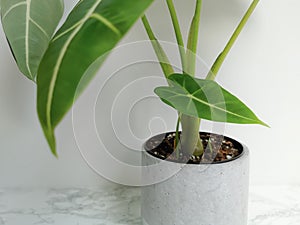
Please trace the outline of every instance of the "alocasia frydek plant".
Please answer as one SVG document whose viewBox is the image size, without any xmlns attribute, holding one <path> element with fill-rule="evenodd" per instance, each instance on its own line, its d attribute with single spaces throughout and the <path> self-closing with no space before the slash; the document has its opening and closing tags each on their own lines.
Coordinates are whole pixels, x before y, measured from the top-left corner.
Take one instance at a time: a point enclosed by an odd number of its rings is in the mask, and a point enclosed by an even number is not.
<svg viewBox="0 0 300 225">
<path fill-rule="evenodd" d="M 57 155 L 54 131 L 56 127 L 74 103 L 77 88 L 82 77 L 87 75 L 89 77 L 81 88 L 88 84 L 95 72 L 88 69 L 96 61 L 99 69 L 104 60 L 104 55 L 115 47 L 137 20 L 141 18 L 161 65 L 164 74 L 170 86 L 156 88 L 155 92 L 163 101 L 178 110 L 178 128 L 181 123 L 182 131 L 180 139 L 181 145 L 175 150 L 182 151 L 199 156 L 203 154 L 203 147 L 199 135 L 200 120 L 203 119 L 221 122 L 248 124 L 256 124 L 267 125 L 260 120 L 255 115 L 244 103 L 217 84 L 214 80 L 224 60 L 245 24 L 260 0 L 253 1 L 225 48 L 218 57 L 212 67 L 206 79 L 195 78 L 196 59 L 202 0 L 196 0 L 195 12 L 191 25 L 187 44 L 185 47 L 173 1 L 174 0 L 166 0 L 172 20 L 179 48 L 182 65 L 182 72 L 175 74 L 166 54 L 156 38 L 144 13 L 154 0 L 80 0 L 60 29 L 54 34 L 63 13 L 63 0 L 1 0 L 1 18 L 3 27 L 14 57 L 21 72 L 37 84 L 37 111 L 44 132 L 53 154 Z M 101 56 L 102 60 L 98 60 Z"/>
</svg>

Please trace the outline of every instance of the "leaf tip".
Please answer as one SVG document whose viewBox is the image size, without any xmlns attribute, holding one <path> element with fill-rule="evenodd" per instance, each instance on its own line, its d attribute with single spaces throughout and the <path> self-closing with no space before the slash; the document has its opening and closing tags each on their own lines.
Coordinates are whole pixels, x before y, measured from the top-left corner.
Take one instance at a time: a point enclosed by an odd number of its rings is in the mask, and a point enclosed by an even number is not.
<svg viewBox="0 0 300 225">
<path fill-rule="evenodd" d="M 48 127 L 42 127 L 44 128 L 43 131 L 44 129 L 44 134 L 46 138 L 51 151 L 54 157 L 58 159 L 58 155 L 56 147 L 56 141 L 54 133 L 55 132 L 51 129 L 46 128 Z"/>
<path fill-rule="evenodd" d="M 47 136 L 47 140 L 51 151 L 53 155 L 56 159 L 58 159 L 58 155 L 56 147 L 56 143 L 54 135 L 53 136 L 51 140 L 50 141 Z"/>
<path fill-rule="evenodd" d="M 271 126 L 270 126 L 266 123 L 260 120 L 260 125 L 264 126 L 268 128 L 271 128 Z"/>
<path fill-rule="evenodd" d="M 161 97 L 162 94 L 162 91 L 166 89 L 164 88 L 169 88 L 167 87 L 159 86 L 161 87 L 156 87 L 154 90 L 154 92 L 158 97 L 162 99 L 162 95 Z"/>
</svg>

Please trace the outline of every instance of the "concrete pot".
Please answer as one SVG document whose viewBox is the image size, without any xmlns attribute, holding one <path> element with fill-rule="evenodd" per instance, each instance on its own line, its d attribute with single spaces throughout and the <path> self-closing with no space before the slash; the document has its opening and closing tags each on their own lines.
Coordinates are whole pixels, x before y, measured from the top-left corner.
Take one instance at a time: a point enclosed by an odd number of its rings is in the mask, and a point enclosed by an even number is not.
<svg viewBox="0 0 300 225">
<path fill-rule="evenodd" d="M 248 199 L 249 175 L 249 152 L 246 146 L 240 144 L 242 152 L 239 157 L 223 163 L 205 164 L 181 164 L 162 160 L 155 157 L 144 151 L 142 161 L 144 167 L 142 174 L 145 184 L 149 185 L 142 187 L 142 211 L 143 225 L 247 225 Z"/>
</svg>

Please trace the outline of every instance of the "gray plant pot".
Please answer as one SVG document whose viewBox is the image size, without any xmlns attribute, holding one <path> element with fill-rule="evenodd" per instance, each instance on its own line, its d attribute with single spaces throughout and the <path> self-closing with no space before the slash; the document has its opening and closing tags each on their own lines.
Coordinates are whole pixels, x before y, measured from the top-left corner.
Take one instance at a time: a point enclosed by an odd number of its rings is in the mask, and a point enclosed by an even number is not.
<svg viewBox="0 0 300 225">
<path fill-rule="evenodd" d="M 242 154 L 237 158 L 223 163 L 205 164 L 188 164 L 186 165 L 162 160 L 155 157 L 144 151 L 142 161 L 144 167 L 142 173 L 144 183 L 149 185 L 142 187 L 142 209 L 143 225 L 247 225 L 248 199 L 249 175 L 249 150 L 242 144 Z"/>
</svg>

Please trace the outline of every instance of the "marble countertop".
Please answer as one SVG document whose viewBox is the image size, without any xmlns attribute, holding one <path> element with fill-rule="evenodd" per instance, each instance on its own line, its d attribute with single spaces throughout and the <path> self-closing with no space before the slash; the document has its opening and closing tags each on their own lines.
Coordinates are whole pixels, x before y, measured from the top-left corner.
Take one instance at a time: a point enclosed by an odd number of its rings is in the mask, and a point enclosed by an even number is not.
<svg viewBox="0 0 300 225">
<path fill-rule="evenodd" d="M 137 225 L 141 224 L 140 213 L 140 189 L 120 186 L 111 188 L 99 189 L 94 188 L 88 189 L 38 189 L 34 190 L 30 189 L 0 189 L 0 225 L 94 225 Z M 249 225 L 300 225 L 300 186 L 255 186 L 250 188 L 249 221 Z"/>
</svg>

